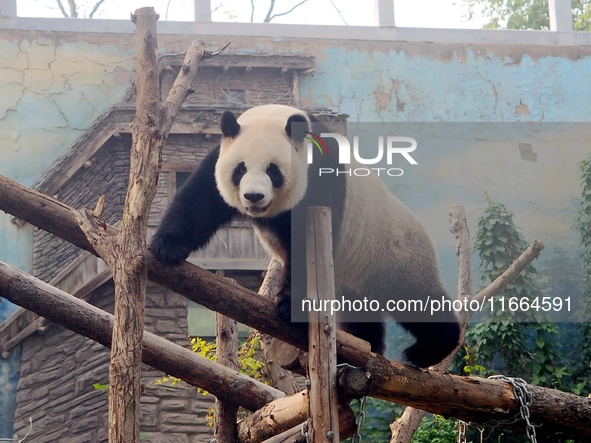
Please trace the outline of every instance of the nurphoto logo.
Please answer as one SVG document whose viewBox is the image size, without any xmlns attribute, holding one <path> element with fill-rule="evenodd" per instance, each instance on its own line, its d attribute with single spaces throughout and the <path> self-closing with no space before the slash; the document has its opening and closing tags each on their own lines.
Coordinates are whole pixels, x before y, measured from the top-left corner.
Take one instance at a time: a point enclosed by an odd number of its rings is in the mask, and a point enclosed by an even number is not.
<svg viewBox="0 0 591 443">
<path fill-rule="evenodd" d="M 401 155 L 410 165 L 418 165 L 417 161 L 409 154 L 417 148 L 417 142 L 414 138 L 402 136 L 378 136 L 377 145 L 377 155 L 372 158 L 363 158 L 360 153 L 358 136 L 353 136 L 353 150 L 349 140 L 343 135 L 336 133 L 322 133 L 318 135 L 307 131 L 310 136 L 306 137 L 307 142 L 307 164 L 313 164 L 314 148 L 315 146 L 322 155 L 328 154 L 328 148 L 324 139 L 330 137 L 336 140 L 338 148 L 339 164 L 344 165 L 351 165 L 351 152 L 357 164 L 366 165 L 377 165 L 385 163 L 388 167 L 375 167 L 368 168 L 358 167 L 341 170 L 332 168 L 319 168 L 319 175 L 340 174 L 363 176 L 369 175 L 373 172 L 379 176 L 381 172 L 394 177 L 403 175 L 403 169 L 396 167 L 391 167 L 394 163 L 394 159 Z"/>
</svg>

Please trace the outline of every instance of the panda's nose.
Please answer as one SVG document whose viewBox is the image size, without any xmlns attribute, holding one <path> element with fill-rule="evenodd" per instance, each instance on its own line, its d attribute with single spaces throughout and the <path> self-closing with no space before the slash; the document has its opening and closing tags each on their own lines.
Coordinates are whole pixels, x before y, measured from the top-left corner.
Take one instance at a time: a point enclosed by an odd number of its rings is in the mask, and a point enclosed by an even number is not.
<svg viewBox="0 0 591 443">
<path fill-rule="evenodd" d="M 258 193 L 245 193 L 244 196 L 247 200 L 253 203 L 256 203 L 260 201 L 264 198 L 264 194 Z"/>
</svg>

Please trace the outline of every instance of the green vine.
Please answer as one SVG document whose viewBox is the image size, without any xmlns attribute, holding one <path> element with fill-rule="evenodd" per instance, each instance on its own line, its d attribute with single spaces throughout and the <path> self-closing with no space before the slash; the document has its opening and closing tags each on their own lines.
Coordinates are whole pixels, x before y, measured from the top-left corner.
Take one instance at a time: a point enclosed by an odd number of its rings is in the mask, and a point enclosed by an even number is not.
<svg viewBox="0 0 591 443">
<path fill-rule="evenodd" d="M 527 379 L 533 384 L 557 387 L 563 385 L 563 379 L 569 375 L 567 368 L 559 364 L 558 354 L 554 346 L 558 328 L 539 312 L 519 311 L 512 311 L 508 309 L 498 309 L 488 312 L 483 320 L 470 328 L 468 332 L 468 340 L 473 349 L 480 365 L 491 369 L 480 371 L 486 375 L 498 371 Z M 515 224 L 513 213 L 502 204 L 489 201 L 489 206 L 478 220 L 478 228 L 475 240 L 475 248 L 481 260 L 481 278 L 484 283 L 492 281 L 500 275 L 526 248 L 527 244 Z M 512 297 L 533 299 L 541 294 L 535 280 L 536 272 L 533 264 L 529 264 L 505 289 L 499 297 L 505 297 L 505 301 Z"/>
<path fill-rule="evenodd" d="M 581 257 L 584 285 L 585 289 L 581 309 L 582 312 L 588 312 L 591 308 L 591 154 L 589 154 L 586 159 L 580 162 L 579 166 L 581 181 L 581 199 L 575 221 L 574 229 L 580 234 L 583 250 Z M 579 335 L 579 345 L 575 352 L 578 358 L 572 360 L 578 363 L 575 363 L 575 378 L 578 388 L 584 387 L 588 384 L 587 380 L 591 377 L 591 370 L 588 364 L 591 357 L 591 323 L 582 321 L 579 325 L 578 331 Z"/>
</svg>

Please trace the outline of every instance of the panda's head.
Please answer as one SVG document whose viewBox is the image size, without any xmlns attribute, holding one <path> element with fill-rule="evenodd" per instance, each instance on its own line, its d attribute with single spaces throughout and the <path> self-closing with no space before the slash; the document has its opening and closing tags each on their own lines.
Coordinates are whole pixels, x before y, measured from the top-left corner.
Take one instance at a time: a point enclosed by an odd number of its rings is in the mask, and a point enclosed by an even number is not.
<svg viewBox="0 0 591 443">
<path fill-rule="evenodd" d="M 216 183 L 219 191 L 225 202 L 249 217 L 271 217 L 291 209 L 303 198 L 307 187 L 307 166 L 304 148 L 304 130 L 311 130 L 309 117 L 303 112 L 291 107 L 280 105 L 264 105 L 247 110 L 237 119 L 229 110 L 222 115 L 221 124 L 222 138 L 220 152 L 215 171 Z M 297 127 L 297 131 L 292 131 L 292 127 Z"/>
</svg>

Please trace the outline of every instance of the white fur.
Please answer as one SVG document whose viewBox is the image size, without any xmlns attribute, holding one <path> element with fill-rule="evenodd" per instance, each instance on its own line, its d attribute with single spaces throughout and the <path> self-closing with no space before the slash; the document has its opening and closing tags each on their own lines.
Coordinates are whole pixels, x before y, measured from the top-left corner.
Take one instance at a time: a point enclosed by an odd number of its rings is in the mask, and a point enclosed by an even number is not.
<svg viewBox="0 0 591 443">
<path fill-rule="evenodd" d="M 439 282 L 438 270 L 435 252 L 431 240 L 422 225 L 402 202 L 390 193 L 382 181 L 376 175 L 361 176 L 347 176 L 347 196 L 339 239 L 335 249 L 335 279 L 340 287 L 348 288 L 360 294 L 389 294 L 399 285 L 401 279 L 414 282 L 418 291 L 423 284 L 427 287 Z M 362 167 L 353 161 L 351 168 Z M 362 214 L 372 214 L 367 217 Z"/>
<path fill-rule="evenodd" d="M 303 146 L 295 144 L 286 134 L 285 127 L 289 117 L 295 114 L 307 115 L 300 110 L 282 105 L 265 105 L 252 108 L 244 112 L 237 120 L 240 126 L 240 133 L 234 138 L 224 138 L 221 143 L 220 157 L 216 165 L 215 175 L 217 186 L 224 200 L 244 214 L 253 217 L 270 217 L 289 210 L 304 197 L 307 185 L 307 166 Z M 265 171 L 270 163 L 276 163 L 284 177 L 284 184 L 279 188 L 274 188 Z M 233 170 L 241 162 L 245 163 L 247 171 L 243 177 L 238 188 L 234 186 L 231 179 Z M 247 193 L 259 193 L 265 196 L 260 202 L 252 203 L 243 196 Z"/>
</svg>

